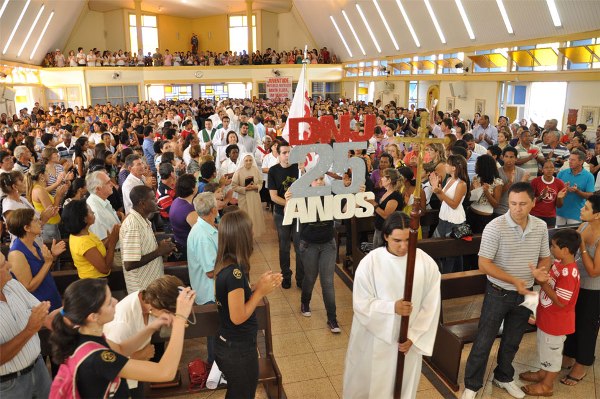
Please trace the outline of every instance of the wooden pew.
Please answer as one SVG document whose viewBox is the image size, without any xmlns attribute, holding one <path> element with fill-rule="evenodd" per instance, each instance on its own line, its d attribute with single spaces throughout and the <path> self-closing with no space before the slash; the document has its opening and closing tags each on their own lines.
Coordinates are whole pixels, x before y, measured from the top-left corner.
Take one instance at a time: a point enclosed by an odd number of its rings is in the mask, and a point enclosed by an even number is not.
<svg viewBox="0 0 600 399">
<path fill-rule="evenodd" d="M 282 376 L 273 354 L 269 301 L 264 297 L 263 300 L 256 309 L 256 314 L 258 323 L 259 337 L 264 336 L 265 349 L 264 353 L 260 353 L 259 362 L 259 383 L 262 383 L 269 398 L 274 399 L 278 399 L 283 398 Z M 196 324 L 188 327 L 185 335 L 186 339 L 191 339 L 210 336 L 216 336 L 219 326 L 219 318 L 216 305 L 202 305 L 194 307 L 194 312 L 196 316 Z M 160 398 L 206 391 L 208 389 L 189 390 L 189 377 L 187 368 L 187 364 L 180 364 L 180 371 L 182 383 L 179 387 L 169 388 L 160 388 L 152 389 L 146 383 L 145 397 L 150 398 Z M 219 389 L 226 388 L 226 386 L 220 386 Z"/>
</svg>

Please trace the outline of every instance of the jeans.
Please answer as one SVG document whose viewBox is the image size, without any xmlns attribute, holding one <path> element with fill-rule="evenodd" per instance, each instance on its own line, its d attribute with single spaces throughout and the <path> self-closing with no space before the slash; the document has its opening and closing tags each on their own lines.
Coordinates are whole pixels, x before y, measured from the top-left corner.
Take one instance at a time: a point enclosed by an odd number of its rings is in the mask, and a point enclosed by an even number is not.
<svg viewBox="0 0 600 399">
<path fill-rule="evenodd" d="M 385 239 L 383 238 L 383 234 L 381 230 L 375 229 L 374 230 L 372 245 L 373 243 L 373 249 L 375 249 L 380 247 L 385 246 Z"/>
<path fill-rule="evenodd" d="M 516 291 L 503 290 L 488 281 L 480 318 L 477 335 L 468 358 L 465 371 L 465 387 L 474 391 L 478 391 L 482 387 L 488 359 L 493 343 L 503 322 L 504 326 L 497 357 L 498 364 L 494 371 L 494 378 L 500 382 L 513 382 L 514 370 L 512 363 L 517 352 L 524 333 L 528 325 L 528 321 L 531 311 L 520 305 L 525 298 Z"/>
<path fill-rule="evenodd" d="M 0 397 L 3 399 L 12 399 L 37 398 L 44 399 L 48 398 L 52 381 L 45 364 L 41 355 L 36 360 L 33 369 L 28 373 L 12 379 L 8 381 L 0 383 Z"/>
<path fill-rule="evenodd" d="M 215 349 L 216 337 L 214 336 L 208 336 L 207 339 L 207 364 L 212 365 L 215 359 Z M 204 303 L 204 305 L 210 304 L 214 304 L 216 302 L 212 301 L 207 301 L 209 302 Z"/>
<path fill-rule="evenodd" d="M 576 359 L 577 363 L 586 366 L 593 366 L 595 359 L 595 351 L 600 324 L 600 291 L 580 288 L 575 310 L 576 317 L 575 324 L 575 332 L 567 336 L 564 347 L 564 355 Z"/>
<path fill-rule="evenodd" d="M 550 230 L 550 228 L 555 228 L 557 223 L 556 222 L 556 217 L 547 217 L 537 216 L 537 217 L 545 222 Z"/>
<path fill-rule="evenodd" d="M 227 381 L 227 388 L 226 399 L 244 399 L 242 398 L 254 399 L 258 382 L 258 354 L 256 344 L 256 338 L 245 341 L 235 341 L 229 340 L 225 341 L 219 336 L 216 340 L 216 349 L 215 353 L 218 366 Z"/>
<path fill-rule="evenodd" d="M 282 226 L 283 219 L 283 215 L 276 213 L 273 214 L 279 241 L 279 261 L 282 274 L 284 279 L 291 279 L 292 273 L 290 266 L 290 240 L 293 240 L 295 252 L 296 252 L 296 281 L 298 285 L 301 285 L 304 277 L 304 270 L 302 261 L 299 255 L 299 249 L 300 235 L 298 231 L 296 222 L 286 226 Z"/>
<path fill-rule="evenodd" d="M 336 310 L 334 284 L 335 261 L 336 255 L 336 247 L 335 238 L 330 241 L 322 244 L 311 243 L 301 240 L 299 244 L 299 253 L 302 257 L 304 262 L 304 277 L 302 287 L 301 302 L 305 304 L 310 304 L 313 289 L 318 274 L 319 275 L 322 289 L 322 294 L 327 314 L 328 321 L 336 321 Z"/>
<path fill-rule="evenodd" d="M 438 259 L 438 264 L 442 263 L 441 264 L 441 273 L 463 272 L 463 261 L 462 256 L 456 257 L 446 257 Z M 452 228 L 459 225 L 440 219 L 437 227 L 433 235 L 434 238 L 448 238 L 452 231 Z"/>
</svg>

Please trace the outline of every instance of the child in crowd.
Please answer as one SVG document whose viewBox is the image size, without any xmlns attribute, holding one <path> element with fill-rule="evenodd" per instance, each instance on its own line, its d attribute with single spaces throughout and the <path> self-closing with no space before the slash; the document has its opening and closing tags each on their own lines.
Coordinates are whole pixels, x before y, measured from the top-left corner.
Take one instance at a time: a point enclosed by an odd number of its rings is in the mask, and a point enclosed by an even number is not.
<svg viewBox="0 0 600 399">
<path fill-rule="evenodd" d="M 537 329 L 537 343 L 541 369 L 535 372 L 530 371 L 519 374 L 520 379 L 526 381 L 535 383 L 521 388 L 527 395 L 536 396 L 552 396 L 554 382 L 561 368 L 563 347 L 567 335 L 575 332 L 575 306 L 579 292 L 580 278 L 575 259 L 575 255 L 580 247 L 582 239 L 576 230 L 566 229 L 555 233 L 551 240 L 551 252 L 555 260 L 550 272 L 550 277 L 548 281 L 542 284 L 536 319 Z"/>
</svg>

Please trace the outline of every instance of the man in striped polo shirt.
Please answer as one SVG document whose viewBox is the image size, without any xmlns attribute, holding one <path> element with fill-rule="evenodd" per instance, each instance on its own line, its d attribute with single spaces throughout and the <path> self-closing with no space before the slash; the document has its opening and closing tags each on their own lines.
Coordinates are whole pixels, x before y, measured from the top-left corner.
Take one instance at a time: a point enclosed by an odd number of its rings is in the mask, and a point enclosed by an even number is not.
<svg viewBox="0 0 600 399">
<path fill-rule="evenodd" d="M 525 396 L 519 387 L 513 382 L 514 370 L 512 363 L 528 323 L 531 312 L 520 304 L 524 301 L 524 295 L 533 294 L 531 290 L 535 278 L 539 281 L 547 281 L 550 262 L 550 256 L 547 226 L 541 219 L 531 216 L 530 212 L 534 205 L 534 190 L 528 182 L 517 182 L 512 185 L 508 194 L 509 211 L 495 219 L 487 225 L 483 233 L 479 254 L 479 269 L 489 276 L 477 334 L 467 362 L 465 373 L 465 390 L 462 397 L 472 399 L 483 385 L 486 366 L 491 348 L 501 326 L 504 322 L 503 332 L 497 358 L 498 364 L 494 371 L 494 385 L 506 390 L 512 397 L 521 398 Z"/>
</svg>

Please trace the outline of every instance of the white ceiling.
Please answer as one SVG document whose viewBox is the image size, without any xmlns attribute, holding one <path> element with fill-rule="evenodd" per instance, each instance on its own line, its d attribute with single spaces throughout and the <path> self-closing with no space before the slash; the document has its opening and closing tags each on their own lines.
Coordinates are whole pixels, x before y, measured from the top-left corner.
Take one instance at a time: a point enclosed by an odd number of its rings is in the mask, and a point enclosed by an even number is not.
<svg viewBox="0 0 600 399">
<path fill-rule="evenodd" d="M 563 25 L 558 28 L 554 26 L 545 0 L 503 0 L 515 33 L 511 35 L 507 33 L 495 0 L 462 0 L 475 34 L 476 40 L 470 41 L 454 0 L 429 0 L 447 39 L 447 44 L 441 44 L 423 0 L 401 0 L 421 43 L 421 47 L 417 48 L 401 15 L 395 0 L 377 0 L 399 45 L 399 50 L 395 49 L 377 12 L 372 0 L 255 0 L 252 8 L 276 12 L 288 12 L 294 5 L 319 47 L 325 46 L 334 51 L 342 60 L 371 58 L 402 54 L 446 51 L 450 49 L 556 36 L 596 30 L 600 30 L 600 0 L 555 0 Z M 47 50 L 64 47 L 84 7 L 99 11 L 107 11 L 117 8 L 134 8 L 133 0 L 32 0 L 5 54 L 1 54 L 27 0 L 10 0 L 0 20 L 0 59 L 40 65 Z M 142 0 L 142 7 L 144 11 L 157 12 L 160 5 L 163 14 L 190 17 L 197 17 L 246 11 L 246 0 Z M 378 53 L 355 7 L 356 2 L 360 5 L 383 51 Z M 52 10 L 56 12 L 33 59 L 29 60 L 30 55 Z M 16 56 L 43 3 L 45 8 L 20 57 Z M 335 18 L 353 54 L 350 59 L 330 20 L 330 15 Z M 363 55 L 342 15 L 345 10 L 359 37 L 367 54 Z M 6 0 L 0 0 L 1 8 Z"/>
<path fill-rule="evenodd" d="M 168 15 L 191 18 L 196 18 L 205 16 L 244 12 L 246 11 L 246 2 L 243 0 L 142 0 L 141 6 L 143 11 L 155 13 L 163 13 Z M 89 0 L 89 6 L 91 10 L 104 12 L 123 8 L 134 9 L 134 0 Z M 292 5 L 292 0 L 253 0 L 253 10 L 260 9 L 277 13 L 289 11 Z"/>
<path fill-rule="evenodd" d="M 600 0 L 555 0 L 563 26 L 558 28 L 554 26 L 549 12 L 546 0 L 503 0 L 515 34 L 508 34 L 495 0 L 461 0 L 475 35 L 475 40 L 470 40 L 454 0 L 429 0 L 448 43 L 442 44 L 423 0 L 401 0 L 422 47 L 417 48 L 395 0 L 377 0 L 399 46 L 397 51 L 394 46 L 372 0 L 295 0 L 294 3 L 319 46 L 326 46 L 334 51 L 342 60 L 371 58 L 401 54 L 432 52 L 443 52 L 451 49 L 563 35 L 600 29 Z M 378 52 L 356 8 L 355 3 L 359 3 L 382 50 Z M 342 15 L 342 9 L 346 12 L 366 52 L 366 57 L 361 51 Z M 353 57 L 349 56 L 329 17 L 334 17 L 351 50 Z"/>
</svg>

